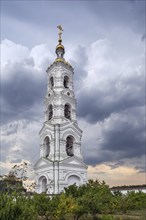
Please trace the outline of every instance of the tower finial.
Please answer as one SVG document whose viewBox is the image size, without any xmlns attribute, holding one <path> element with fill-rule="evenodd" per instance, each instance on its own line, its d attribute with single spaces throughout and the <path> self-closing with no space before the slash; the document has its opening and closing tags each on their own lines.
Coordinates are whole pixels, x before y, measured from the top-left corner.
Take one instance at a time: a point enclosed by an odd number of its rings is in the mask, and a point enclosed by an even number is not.
<svg viewBox="0 0 146 220">
<path fill-rule="evenodd" d="M 60 59 L 64 59 L 63 56 L 65 52 L 64 46 L 62 44 L 62 38 L 61 37 L 63 29 L 61 25 L 59 25 L 57 26 L 58 30 L 58 33 L 59 37 L 58 41 L 59 43 L 56 48 L 57 59 L 60 58 Z"/>
<path fill-rule="evenodd" d="M 59 25 L 57 26 L 59 33 L 58 31 L 59 38 L 58 42 L 59 41 L 60 44 L 62 42 L 62 38 L 61 37 L 63 29 L 61 25 Z"/>
</svg>

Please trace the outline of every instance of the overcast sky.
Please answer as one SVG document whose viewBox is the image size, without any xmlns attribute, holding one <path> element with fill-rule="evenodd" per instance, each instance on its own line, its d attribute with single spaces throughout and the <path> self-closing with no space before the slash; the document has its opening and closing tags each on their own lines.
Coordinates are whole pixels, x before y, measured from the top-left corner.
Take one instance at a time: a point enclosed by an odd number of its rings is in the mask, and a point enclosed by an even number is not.
<svg viewBox="0 0 146 220">
<path fill-rule="evenodd" d="M 145 1 L 139 0 L 133 0 L 113 1 L 111 0 L 97 1 L 8 1 L 1 1 L 1 128 L 1 170 L 2 174 L 7 172 L 14 164 L 25 161 L 29 163 L 30 170 L 39 157 L 39 146 L 40 142 L 38 133 L 42 126 L 44 118 L 44 98 L 46 91 L 46 68 L 56 59 L 55 49 L 58 37 L 56 25 L 61 24 L 64 30 L 63 35 L 63 44 L 66 50 L 65 59 L 70 62 L 74 69 L 74 85 L 77 102 L 77 111 L 79 126 L 83 131 L 82 148 L 85 163 L 88 165 L 88 178 L 92 178 L 106 181 L 109 185 L 140 184 L 145 184 L 145 126 L 144 122 L 145 116 L 145 62 L 144 45 L 146 36 L 145 33 Z M 31 177 L 33 177 L 33 171 L 31 171 Z"/>
</svg>

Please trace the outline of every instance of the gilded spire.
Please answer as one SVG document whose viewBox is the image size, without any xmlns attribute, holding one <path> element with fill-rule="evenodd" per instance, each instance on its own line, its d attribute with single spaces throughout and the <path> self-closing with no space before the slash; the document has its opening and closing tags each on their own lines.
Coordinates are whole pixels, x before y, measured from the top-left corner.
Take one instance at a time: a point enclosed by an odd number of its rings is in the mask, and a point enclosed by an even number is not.
<svg viewBox="0 0 146 220">
<path fill-rule="evenodd" d="M 63 29 L 61 25 L 59 25 L 57 26 L 58 30 L 58 33 L 59 37 L 58 41 L 59 43 L 56 48 L 57 60 L 59 58 L 60 59 L 64 59 L 63 56 L 65 52 L 65 49 L 63 45 L 62 44 L 62 33 Z"/>
<path fill-rule="evenodd" d="M 56 46 L 56 50 L 55 51 L 57 55 L 57 57 L 54 62 L 50 67 L 55 63 L 60 62 L 65 63 L 63 64 L 67 65 L 73 69 L 71 65 L 67 62 L 66 62 L 64 58 L 65 50 L 64 46 L 62 44 L 62 35 L 63 29 L 61 25 L 59 25 L 57 26 L 58 30 L 58 34 L 59 38 L 58 41 L 58 45 Z"/>
</svg>

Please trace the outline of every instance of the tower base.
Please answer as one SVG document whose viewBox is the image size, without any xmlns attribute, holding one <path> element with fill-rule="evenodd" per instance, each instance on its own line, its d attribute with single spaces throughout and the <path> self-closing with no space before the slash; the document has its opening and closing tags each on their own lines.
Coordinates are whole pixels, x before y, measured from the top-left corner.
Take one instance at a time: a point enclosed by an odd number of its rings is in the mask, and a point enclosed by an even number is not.
<svg viewBox="0 0 146 220">
<path fill-rule="evenodd" d="M 85 184 L 87 180 L 87 167 L 82 160 L 80 160 L 75 156 L 71 157 L 69 157 L 61 161 L 52 161 L 47 158 L 43 157 L 38 160 L 34 167 L 36 175 L 36 184 L 35 191 L 38 193 L 46 192 L 48 194 L 57 194 L 61 193 L 64 189 L 64 188 L 69 186 L 70 185 L 75 184 L 78 186 Z"/>
</svg>

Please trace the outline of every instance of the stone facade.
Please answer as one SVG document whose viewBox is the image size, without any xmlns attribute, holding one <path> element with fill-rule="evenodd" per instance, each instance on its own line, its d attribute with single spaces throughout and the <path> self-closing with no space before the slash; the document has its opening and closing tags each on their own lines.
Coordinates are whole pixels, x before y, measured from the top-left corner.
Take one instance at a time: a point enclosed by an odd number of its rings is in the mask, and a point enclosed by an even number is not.
<svg viewBox="0 0 146 220">
<path fill-rule="evenodd" d="M 47 92 L 45 98 L 45 117 L 43 126 L 40 132 L 40 138 L 41 142 L 40 147 L 40 158 L 36 163 L 34 167 L 36 175 L 36 187 L 35 189 L 37 193 L 46 192 L 49 194 L 57 194 L 61 192 L 64 188 L 72 184 L 76 183 L 78 186 L 86 183 L 87 177 L 87 167 L 83 161 L 81 149 L 81 142 L 82 132 L 78 125 L 76 117 L 76 101 L 74 93 L 73 79 L 74 71 L 71 65 L 65 61 L 64 56 L 65 51 L 60 34 L 59 43 L 56 48 L 57 57 L 53 64 L 47 69 Z"/>
</svg>

